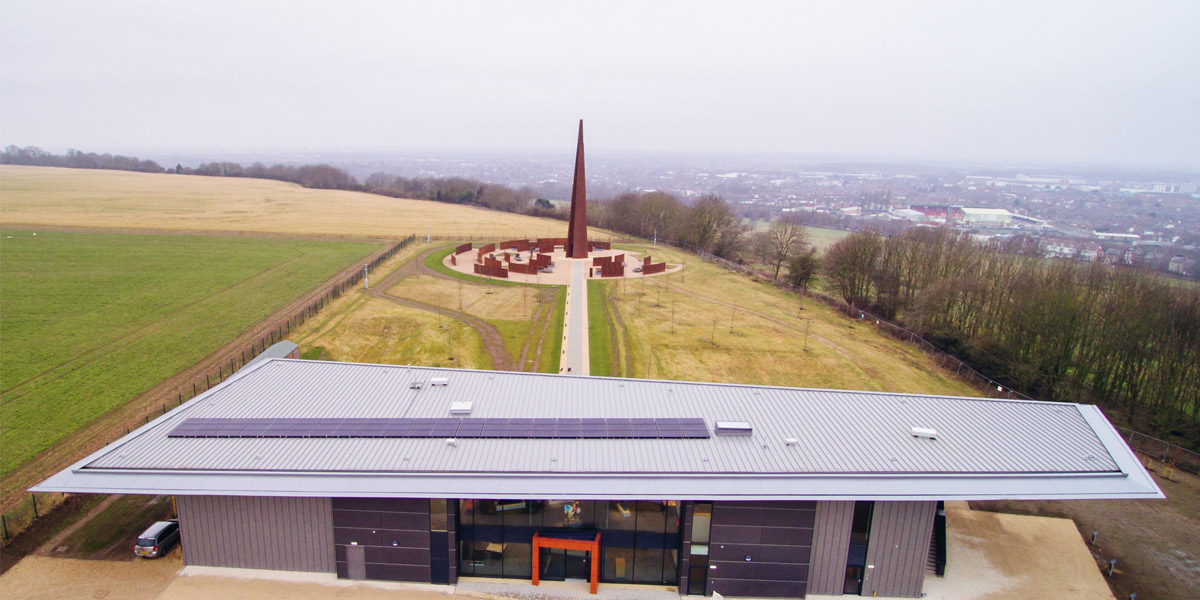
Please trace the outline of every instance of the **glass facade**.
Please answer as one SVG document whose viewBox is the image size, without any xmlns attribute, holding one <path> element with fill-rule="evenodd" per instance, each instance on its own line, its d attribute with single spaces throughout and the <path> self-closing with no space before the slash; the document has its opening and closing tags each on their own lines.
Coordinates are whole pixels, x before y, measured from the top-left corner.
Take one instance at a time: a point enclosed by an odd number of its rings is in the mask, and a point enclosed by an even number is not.
<svg viewBox="0 0 1200 600">
<path fill-rule="evenodd" d="M 591 532 L 601 532 L 601 557 L 584 557 L 553 550 L 542 550 L 540 577 L 547 579 L 572 578 L 586 560 L 600 560 L 600 581 L 615 583 L 676 584 L 678 577 L 681 520 L 678 501 L 552 501 L 499 500 L 461 500 L 458 504 L 458 538 L 461 575 L 530 578 L 532 574 L 532 534 L 586 536 Z"/>
<path fill-rule="evenodd" d="M 708 560 L 712 506 L 712 502 L 695 502 L 693 506 L 690 554 L 689 553 L 688 594 L 706 595 L 709 564 Z"/>
</svg>

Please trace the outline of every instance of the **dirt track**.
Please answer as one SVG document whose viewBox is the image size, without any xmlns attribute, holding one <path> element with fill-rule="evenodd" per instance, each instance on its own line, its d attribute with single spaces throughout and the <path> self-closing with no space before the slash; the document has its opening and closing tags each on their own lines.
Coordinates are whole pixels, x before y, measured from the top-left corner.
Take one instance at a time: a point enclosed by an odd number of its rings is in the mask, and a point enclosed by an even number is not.
<svg viewBox="0 0 1200 600">
<path fill-rule="evenodd" d="M 426 256 L 438 248 L 434 248 L 417 256 L 408 263 L 394 271 L 369 289 L 368 293 L 376 298 L 408 307 L 443 315 L 467 323 L 479 333 L 483 341 L 484 347 L 491 357 L 494 370 L 515 371 L 513 359 L 504 346 L 502 337 L 497 329 L 489 323 L 466 313 L 387 294 L 386 290 L 394 286 L 409 275 L 422 274 L 452 279 L 425 267 L 423 260 Z"/>
</svg>

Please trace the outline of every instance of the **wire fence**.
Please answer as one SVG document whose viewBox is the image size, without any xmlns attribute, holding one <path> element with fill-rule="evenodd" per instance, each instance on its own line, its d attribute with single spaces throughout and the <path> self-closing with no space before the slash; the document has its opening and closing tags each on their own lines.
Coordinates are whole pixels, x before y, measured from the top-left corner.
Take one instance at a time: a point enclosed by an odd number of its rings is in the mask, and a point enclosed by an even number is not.
<svg viewBox="0 0 1200 600">
<path fill-rule="evenodd" d="M 1200 454 L 1151 436 L 1135 431 L 1119 427 L 1115 427 L 1132 449 L 1139 453 L 1164 463 L 1173 465 L 1177 468 L 1191 473 L 1200 475 Z"/>
<path fill-rule="evenodd" d="M 938 348 L 914 332 L 867 311 L 855 307 L 842 300 L 817 291 L 792 285 L 786 282 L 775 280 L 773 285 L 828 305 L 854 319 L 872 326 L 878 330 L 915 346 L 935 360 L 942 367 L 953 372 L 976 388 L 982 390 L 990 396 L 1033 401 L 1037 399 L 997 382 L 978 372 L 962 360 Z M 1200 454 L 1182 447 L 1143 433 L 1120 427 L 1116 427 L 1131 448 L 1137 452 L 1194 474 L 1200 474 Z M 664 243 L 698 254 L 702 260 L 718 265 L 726 269 L 771 282 L 771 276 L 753 267 L 716 256 L 692 245 L 680 242 L 658 240 Z"/>
<path fill-rule="evenodd" d="M 962 360 L 942 350 L 915 332 L 864 310 L 855 307 L 838 298 L 807 288 L 802 288 L 780 280 L 775 280 L 768 274 L 748 265 L 738 263 L 715 255 L 685 242 L 657 240 L 664 243 L 698 254 L 703 261 L 713 263 L 726 269 L 771 282 L 777 287 L 823 303 L 855 319 L 895 338 L 912 344 L 931 357 L 943 368 L 950 370 L 973 386 L 989 396 L 1034 401 L 1038 400 L 1019 391 L 1008 387 L 980 373 Z"/>
<path fill-rule="evenodd" d="M 287 335 L 359 283 L 364 278 L 364 269 L 359 269 L 340 280 L 328 285 L 320 295 L 307 304 L 285 315 L 277 317 L 261 335 L 242 348 L 236 348 L 217 358 L 204 361 L 208 366 L 194 379 L 166 392 L 132 417 L 117 437 L 126 435 L 155 418 L 203 393 L 226 379 L 273 344 L 283 340 Z M 5 543 L 35 520 L 62 502 L 66 495 L 57 493 L 31 493 L 29 498 L 0 515 L 0 535 Z M 364 265 L 368 273 L 417 240 L 416 236 L 409 236 L 380 253 Z"/>
</svg>

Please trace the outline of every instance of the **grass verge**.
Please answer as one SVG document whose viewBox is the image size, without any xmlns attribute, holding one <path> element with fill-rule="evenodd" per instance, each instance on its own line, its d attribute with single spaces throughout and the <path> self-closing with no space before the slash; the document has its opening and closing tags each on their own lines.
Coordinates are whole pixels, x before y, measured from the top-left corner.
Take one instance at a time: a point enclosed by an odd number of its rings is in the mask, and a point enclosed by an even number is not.
<svg viewBox="0 0 1200 600">
<path fill-rule="evenodd" d="M 594 376 L 612 376 L 612 343 L 610 327 L 611 319 L 609 313 L 607 297 L 609 286 L 606 282 L 595 280 L 587 280 L 588 314 L 588 327 L 590 374 Z"/>
<path fill-rule="evenodd" d="M 561 366 L 561 358 L 565 312 L 566 286 L 551 286 L 556 288 L 554 304 L 551 314 L 551 321 L 546 335 L 550 337 L 551 343 L 542 345 L 542 354 L 539 362 L 542 366 L 540 372 L 557 373 Z"/>
</svg>

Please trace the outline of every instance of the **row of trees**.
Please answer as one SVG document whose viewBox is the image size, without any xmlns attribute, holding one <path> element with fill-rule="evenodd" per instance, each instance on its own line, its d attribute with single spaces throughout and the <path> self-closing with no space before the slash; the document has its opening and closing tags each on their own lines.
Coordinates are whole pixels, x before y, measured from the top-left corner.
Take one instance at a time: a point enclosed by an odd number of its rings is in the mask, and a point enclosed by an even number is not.
<svg viewBox="0 0 1200 600">
<path fill-rule="evenodd" d="M 678 242 L 724 258 L 736 258 L 745 247 L 747 240 L 747 229 L 735 215 L 729 204 L 719 196 L 704 196 L 692 205 L 685 204 L 678 197 L 662 192 L 626 193 L 607 200 L 589 202 L 589 222 L 593 225 L 634 236 Z"/>
<path fill-rule="evenodd" d="M 270 166 L 257 162 L 245 167 L 238 163 L 228 162 L 212 162 L 203 164 L 193 169 L 177 165 L 173 173 L 225 177 L 241 177 L 277 180 L 295 183 L 307 188 L 320 189 L 361 190 L 362 188 L 354 177 L 344 170 L 327 164 L 293 166 L 278 164 Z"/>
<path fill-rule="evenodd" d="M 291 182 L 308 188 L 362 191 L 394 197 L 424 199 L 448 203 L 479 206 L 497 210 L 566 220 L 568 211 L 540 197 L 529 186 L 517 189 L 466 178 L 408 178 L 380 172 L 370 175 L 361 183 L 347 171 L 327 164 L 294 166 L 279 164 L 269 166 L 259 162 L 248 165 L 232 162 L 208 162 L 191 169 L 178 164 L 174 169 L 165 169 L 156 163 L 123 156 L 86 154 L 72 150 L 63 155 L 54 155 L 35 147 L 22 148 L 8 146 L 1 157 L 4 164 L 114 169 L 207 176 L 260 178 Z M 689 206 L 670 193 L 625 193 L 612 199 L 589 202 L 589 224 L 638 237 L 676 241 L 725 258 L 737 258 L 748 243 L 747 230 L 725 200 L 717 196 L 706 196 Z M 777 275 L 782 261 L 777 257 L 775 261 Z M 783 260 L 791 259 L 790 251 Z"/>
<path fill-rule="evenodd" d="M 855 233 L 832 246 L 824 256 L 824 271 L 831 285 L 849 303 L 903 324 L 950 353 L 966 359 L 991 378 L 1042 399 L 1094 403 L 1121 409 L 1132 424 L 1184 439 L 1194 447 L 1200 447 L 1200 289 L 1182 286 L 1134 269 L 1042 259 L 996 252 L 949 230 L 918 228 L 887 238 L 868 232 Z"/>
<path fill-rule="evenodd" d="M 393 197 L 423 199 L 459 204 L 477 205 L 500 211 L 525 214 L 533 210 L 551 213 L 540 216 L 556 216 L 553 205 L 547 201 L 535 205 L 536 193 L 528 186 L 515 190 L 507 186 L 485 183 L 472 179 L 455 177 L 445 178 L 408 178 L 385 173 L 373 173 L 364 182 L 365 191 Z"/>
<path fill-rule="evenodd" d="M 61 155 L 56 155 L 35 146 L 21 147 L 9 144 L 0 155 L 0 164 L 115 170 L 160 173 L 165 171 L 157 162 L 128 156 L 107 154 L 85 153 L 72 149 Z"/>
</svg>

